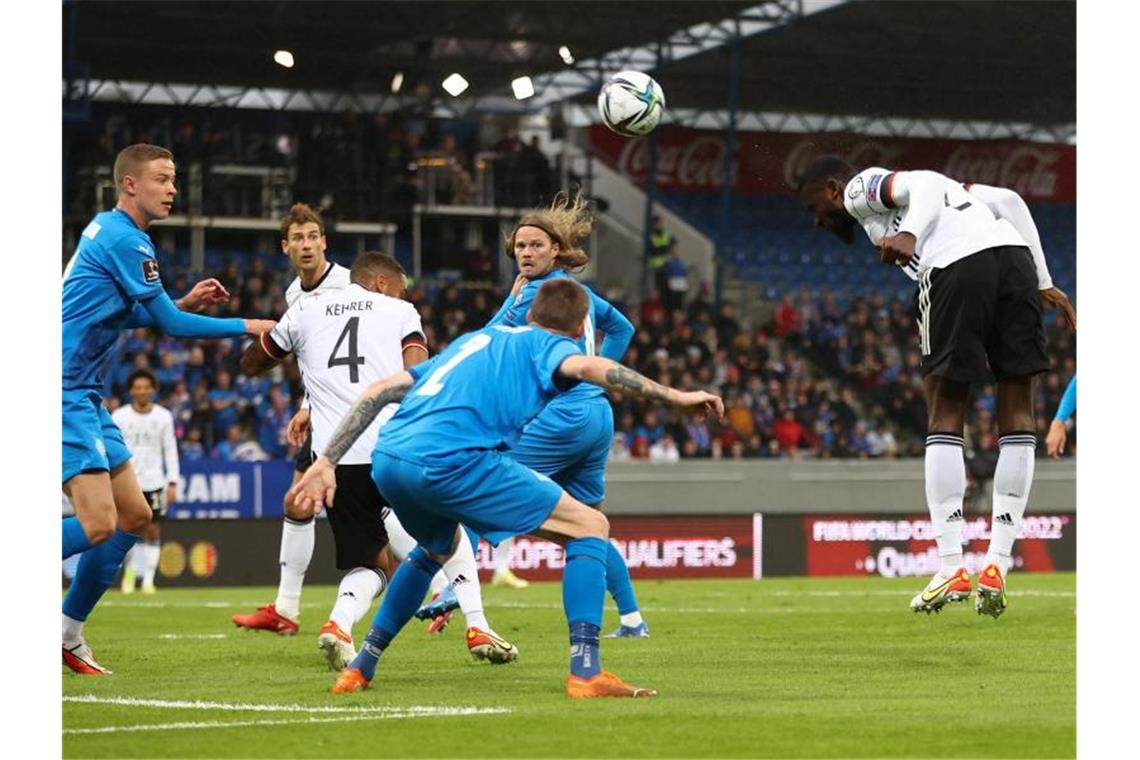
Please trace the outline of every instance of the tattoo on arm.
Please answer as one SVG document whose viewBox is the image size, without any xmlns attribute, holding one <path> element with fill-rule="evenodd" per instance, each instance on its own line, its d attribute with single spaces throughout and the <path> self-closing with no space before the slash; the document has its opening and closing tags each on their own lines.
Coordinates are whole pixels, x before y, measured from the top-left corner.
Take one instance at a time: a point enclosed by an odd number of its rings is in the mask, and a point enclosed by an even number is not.
<svg viewBox="0 0 1140 760">
<path fill-rule="evenodd" d="M 606 370 L 605 377 L 608 388 L 622 392 L 630 393 L 637 396 L 666 400 L 670 389 L 643 376 L 626 367 L 619 365 Z"/>
<path fill-rule="evenodd" d="M 380 391 L 377 395 L 359 399 L 348 412 L 335 431 L 323 454 L 335 464 L 339 461 L 385 406 L 390 403 L 401 400 L 412 386 L 412 382 L 403 382 Z"/>
</svg>

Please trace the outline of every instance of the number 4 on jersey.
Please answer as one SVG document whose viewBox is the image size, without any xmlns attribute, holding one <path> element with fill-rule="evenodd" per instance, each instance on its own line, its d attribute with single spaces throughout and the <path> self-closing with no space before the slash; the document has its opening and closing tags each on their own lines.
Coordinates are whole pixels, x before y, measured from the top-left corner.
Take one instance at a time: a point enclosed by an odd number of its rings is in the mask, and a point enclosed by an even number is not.
<svg viewBox="0 0 1140 760">
<path fill-rule="evenodd" d="M 348 366 L 350 383 L 359 383 L 359 367 L 365 364 L 365 357 L 358 355 L 358 333 L 359 317 L 355 316 L 349 319 L 337 341 L 329 357 L 327 367 L 332 368 L 338 366 Z M 337 354 L 347 339 L 348 344 L 346 356 L 341 357 Z"/>
</svg>

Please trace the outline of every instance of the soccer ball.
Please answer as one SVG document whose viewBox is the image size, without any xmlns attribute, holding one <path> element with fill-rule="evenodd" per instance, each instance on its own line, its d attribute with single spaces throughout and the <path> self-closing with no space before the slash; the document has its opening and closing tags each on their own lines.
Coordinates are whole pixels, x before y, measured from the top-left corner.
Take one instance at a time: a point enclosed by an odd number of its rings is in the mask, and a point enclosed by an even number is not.
<svg viewBox="0 0 1140 760">
<path fill-rule="evenodd" d="M 611 77 L 601 89 L 598 96 L 598 107 L 603 123 L 614 132 L 627 137 L 643 136 L 651 132 L 660 122 L 665 106 L 665 96 L 659 84 L 648 75 L 637 71 L 622 71 Z"/>
</svg>

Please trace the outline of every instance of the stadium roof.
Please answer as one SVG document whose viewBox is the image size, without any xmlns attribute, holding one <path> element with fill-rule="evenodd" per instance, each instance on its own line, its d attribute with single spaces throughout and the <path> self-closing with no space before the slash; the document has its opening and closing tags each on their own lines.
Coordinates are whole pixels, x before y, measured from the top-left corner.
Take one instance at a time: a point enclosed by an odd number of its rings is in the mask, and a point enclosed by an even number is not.
<svg viewBox="0 0 1140 760">
<path fill-rule="evenodd" d="M 404 74 L 402 95 L 441 98 L 440 81 L 457 71 L 470 82 L 469 99 L 509 97 L 511 79 L 579 69 L 587 83 L 617 62 L 611 51 L 640 47 L 643 61 L 661 42 L 674 59 L 658 72 L 671 109 L 717 110 L 727 108 L 730 52 L 725 42 L 707 43 L 732 25 L 710 26 L 727 19 L 742 19 L 740 110 L 749 111 L 1022 122 L 1041 125 L 1069 124 L 1076 121 L 1076 14 L 1074 2 L 871 1 L 834 4 L 825 0 L 769 0 L 765 2 L 676 2 L 617 0 L 598 2 L 242 2 L 69 3 L 64 18 L 65 52 L 73 35 L 77 59 L 91 79 L 386 93 L 396 72 Z M 271 60 L 275 49 L 291 50 L 297 65 L 287 70 Z M 577 61 L 572 68 L 560 59 L 559 48 L 565 45 Z M 576 93 L 584 101 L 592 89 L 583 85 Z"/>
</svg>

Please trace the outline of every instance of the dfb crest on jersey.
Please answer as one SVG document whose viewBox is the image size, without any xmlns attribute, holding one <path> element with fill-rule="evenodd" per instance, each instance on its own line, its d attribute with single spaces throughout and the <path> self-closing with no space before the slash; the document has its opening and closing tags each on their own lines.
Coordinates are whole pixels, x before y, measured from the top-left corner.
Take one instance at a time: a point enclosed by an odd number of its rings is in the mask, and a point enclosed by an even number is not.
<svg viewBox="0 0 1140 760">
<path fill-rule="evenodd" d="M 855 199 L 864 193 L 864 182 L 862 177 L 857 177 L 849 184 L 848 195 L 851 199 Z"/>
<path fill-rule="evenodd" d="M 158 282 L 160 278 L 159 271 L 159 266 L 157 260 L 153 258 L 147 258 L 141 262 L 143 274 L 145 282 L 150 283 Z"/>
</svg>

